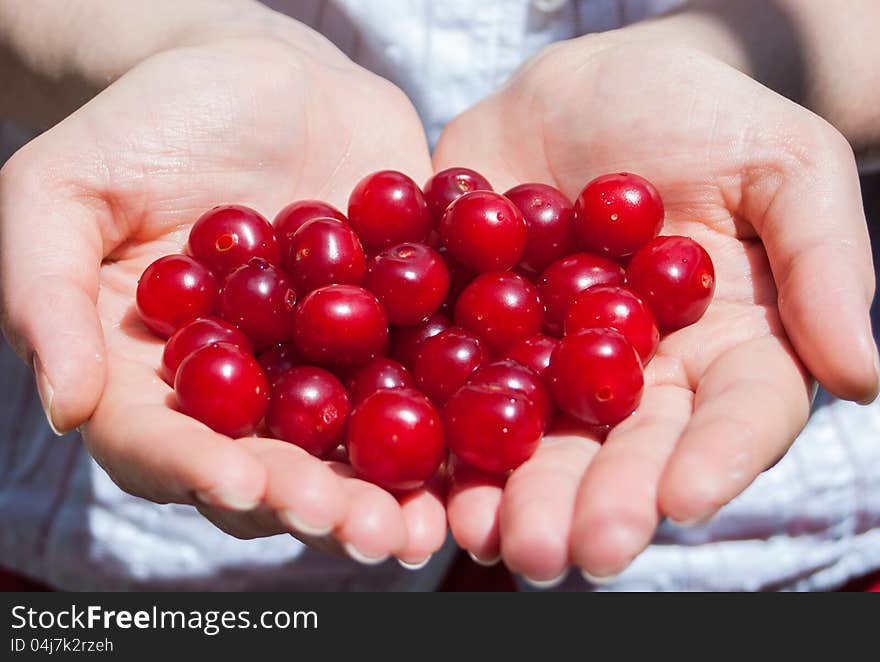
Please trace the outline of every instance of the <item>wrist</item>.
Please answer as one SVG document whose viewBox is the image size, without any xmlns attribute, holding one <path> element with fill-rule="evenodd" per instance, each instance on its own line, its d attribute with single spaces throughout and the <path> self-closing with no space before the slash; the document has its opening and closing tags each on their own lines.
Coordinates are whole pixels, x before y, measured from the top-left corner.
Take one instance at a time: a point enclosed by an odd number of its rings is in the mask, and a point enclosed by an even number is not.
<svg viewBox="0 0 880 662">
<path fill-rule="evenodd" d="M 135 66 L 159 52 L 188 47 L 202 47 L 216 41 L 235 39 L 273 40 L 296 45 L 300 54 L 337 52 L 327 41 L 301 24 L 269 9 L 255 0 L 156 0 L 150 3 L 120 3 L 115 0 L 97 0 L 59 4 L 51 0 L 0 0 L 0 77 L 9 93 L 0 98 L 0 119 L 5 117 L 36 128 L 44 128 L 60 120 Z"/>
<path fill-rule="evenodd" d="M 803 102 L 804 92 L 803 72 L 798 53 L 798 40 L 789 18 L 763 0 L 743 0 L 733 3 L 722 0 L 693 0 L 678 11 L 607 33 L 617 43 L 648 42 L 667 47 L 678 47 L 694 50 L 727 64 L 781 94 L 799 102 Z"/>
</svg>

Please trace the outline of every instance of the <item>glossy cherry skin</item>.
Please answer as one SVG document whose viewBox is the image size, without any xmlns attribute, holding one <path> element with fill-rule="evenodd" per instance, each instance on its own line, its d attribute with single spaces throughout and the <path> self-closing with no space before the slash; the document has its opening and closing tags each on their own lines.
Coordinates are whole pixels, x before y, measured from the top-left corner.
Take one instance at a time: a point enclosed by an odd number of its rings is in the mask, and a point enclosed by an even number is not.
<svg viewBox="0 0 880 662">
<path fill-rule="evenodd" d="M 438 334 L 452 326 L 450 319 L 441 313 L 436 313 L 426 320 L 415 325 L 407 326 L 396 326 L 391 328 L 390 343 L 390 352 L 392 357 L 406 367 L 412 369 L 416 359 L 421 343 L 428 338 Z"/>
<path fill-rule="evenodd" d="M 384 357 L 378 357 L 354 371 L 348 382 L 349 395 L 354 406 L 356 406 L 376 391 L 385 389 L 414 388 L 414 380 L 409 370 L 397 361 Z"/>
<path fill-rule="evenodd" d="M 301 356 L 308 362 L 345 368 L 362 364 L 383 353 L 387 345 L 388 331 L 388 321 L 385 311 L 375 296 L 363 288 L 352 285 L 329 285 L 313 291 L 302 300 L 298 308 L 294 329 L 294 343 Z"/>
<path fill-rule="evenodd" d="M 201 216 L 192 227 L 189 237 L 189 253 L 212 271 L 218 278 L 222 278 L 255 257 L 261 258 L 272 264 L 280 264 L 280 247 L 272 225 L 260 214 L 254 210 L 240 205 L 224 205 L 215 207 Z"/>
<path fill-rule="evenodd" d="M 247 353 L 253 353 L 252 344 L 245 334 L 234 326 L 220 319 L 209 317 L 205 317 L 194 320 L 176 331 L 169 339 L 164 348 L 160 370 L 160 375 L 169 385 L 173 385 L 176 373 L 179 366 L 191 353 L 200 348 L 217 342 L 226 342 L 237 346 Z"/>
<path fill-rule="evenodd" d="M 544 414 L 538 405 L 521 392 L 488 385 L 468 384 L 457 391 L 449 400 L 444 409 L 444 419 L 449 448 L 454 455 L 463 462 L 488 473 L 500 474 L 514 469 L 531 457 L 541 440 L 545 424 Z"/>
<path fill-rule="evenodd" d="M 425 395 L 413 389 L 378 390 L 357 406 L 350 419 L 346 443 L 350 464 L 360 476 L 388 490 L 411 490 L 421 486 L 434 475 L 445 458 L 446 446 L 442 420 L 440 414 Z"/>
<path fill-rule="evenodd" d="M 486 191 L 493 191 L 492 186 L 486 178 L 474 170 L 462 167 L 452 167 L 441 171 L 435 174 L 428 180 L 423 189 L 425 198 L 431 211 L 434 223 L 438 224 L 449 205 L 463 195 L 470 192 L 479 190 Z"/>
<path fill-rule="evenodd" d="M 502 195 L 487 191 L 476 191 L 461 196 L 448 207 L 441 220 L 440 229 L 441 240 L 451 256 L 465 267 L 480 273 L 509 270 L 519 262 L 525 250 L 528 232 L 525 221 L 516 206 Z"/>
<path fill-rule="evenodd" d="M 545 329 L 552 335 L 561 335 L 566 315 L 569 307 L 577 294 L 593 286 L 603 284 L 622 284 L 625 276 L 623 266 L 611 260 L 586 253 L 577 253 L 558 260 L 552 264 L 543 272 L 536 283 L 542 300 L 546 307 L 545 318 Z"/>
<path fill-rule="evenodd" d="M 366 260 L 364 250 L 356 233 L 344 222 L 329 218 L 323 218 L 310 221 L 301 226 L 285 243 L 285 250 L 282 255 L 282 264 L 289 274 L 297 292 L 303 295 L 325 285 L 336 284 L 361 284 L 366 274 Z"/>
<path fill-rule="evenodd" d="M 552 422 L 555 409 L 549 390 L 544 380 L 535 372 L 523 365 L 513 360 L 508 359 L 485 364 L 476 370 L 469 379 L 468 384 L 487 386 L 507 391 L 513 391 L 523 393 L 537 406 L 541 413 L 546 427 Z"/>
<path fill-rule="evenodd" d="M 285 252 L 285 243 L 298 229 L 309 221 L 321 218 L 330 218 L 343 222 L 347 222 L 347 217 L 335 207 L 325 202 L 318 200 L 307 199 L 294 202 L 283 208 L 276 216 L 273 222 L 274 229 L 282 248 L 282 256 Z"/>
<path fill-rule="evenodd" d="M 539 334 L 513 344 L 504 354 L 504 358 L 513 360 L 528 368 L 540 376 L 545 376 L 550 364 L 550 358 L 559 341 L 555 338 Z"/>
<path fill-rule="evenodd" d="M 521 276 L 511 272 L 492 272 L 477 277 L 459 296 L 455 309 L 455 324 L 479 336 L 492 353 L 502 352 L 515 343 L 538 333 L 543 325 L 544 309 L 536 286 Z"/>
<path fill-rule="evenodd" d="M 615 425 L 634 412 L 641 399 L 644 386 L 644 378 L 641 362 L 636 351 L 623 335 L 612 329 L 590 329 L 567 336 L 560 341 L 552 356 L 548 376 L 551 393 L 560 410 L 587 424 L 596 426 Z"/>
<path fill-rule="evenodd" d="M 376 295 L 385 308 L 390 322 L 402 325 L 412 325 L 424 320 L 435 313 L 446 298 L 450 282 L 449 272 L 443 258 L 434 250 L 424 244 L 404 243 L 384 250 L 371 260 L 365 286 Z"/>
<path fill-rule="evenodd" d="M 139 280 L 136 295 L 136 303 L 139 315 L 146 326 L 156 334 L 166 339 L 182 326 L 199 317 L 210 315 L 214 310 L 217 296 L 218 284 L 211 272 L 191 257 L 184 255 L 168 255 L 157 260 L 146 268 Z"/>
<path fill-rule="evenodd" d="M 451 317 L 453 315 L 455 305 L 460 294 L 474 279 L 478 274 L 463 265 L 453 258 L 445 247 L 441 246 L 437 250 L 446 263 L 450 276 L 450 283 L 446 298 L 439 311 Z"/>
<path fill-rule="evenodd" d="M 629 172 L 601 176 L 589 182 L 579 195 L 575 203 L 573 228 L 577 239 L 582 248 L 591 252 L 621 259 L 633 254 L 657 235 L 662 227 L 664 216 L 664 205 L 657 190 L 648 180 Z"/>
<path fill-rule="evenodd" d="M 258 351 L 277 343 L 288 341 L 292 337 L 296 305 L 296 294 L 292 284 L 284 271 L 260 258 L 254 258 L 228 276 L 221 289 L 218 308 L 220 317 L 242 330 L 251 340 Z"/>
<path fill-rule="evenodd" d="M 324 369 L 308 366 L 293 367 L 279 377 L 273 386 L 266 418 L 267 429 L 272 436 L 299 446 L 314 456 L 324 458 L 343 442 L 351 407 L 345 388 L 334 375 Z"/>
<path fill-rule="evenodd" d="M 609 328 L 617 330 L 631 343 L 638 353 L 643 365 L 647 364 L 654 355 L 659 343 L 659 331 L 654 315 L 645 302 L 633 292 L 621 286 L 596 286 L 577 294 L 567 314 L 565 324 L 565 335 L 575 334 L 586 329 L 597 328 Z"/>
<path fill-rule="evenodd" d="M 450 396 L 466 383 L 473 372 L 482 364 L 489 360 L 489 354 L 478 337 L 460 328 L 450 328 L 422 342 L 413 369 L 417 387 L 441 407 Z"/>
<path fill-rule="evenodd" d="M 349 222 L 359 236 L 366 248 L 372 251 L 378 251 L 390 246 L 406 242 L 422 242 L 427 238 L 432 225 L 431 214 L 420 188 L 411 178 L 397 171 L 385 170 L 368 175 L 359 182 L 350 195 L 348 208 Z"/>
<path fill-rule="evenodd" d="M 670 332 L 694 323 L 702 317 L 711 302 L 715 288 L 715 271 L 711 258 L 702 246 L 688 237 L 676 236 L 657 237 L 633 256 L 627 268 L 626 277 L 627 286 L 642 297 L 654 313 L 661 331 Z"/>
<path fill-rule="evenodd" d="M 178 404 L 182 412 L 202 422 L 217 432 L 235 438 L 251 434 L 265 414 L 269 401 L 269 385 L 259 365 L 254 357 L 237 346 L 227 343 L 213 343 L 190 354 L 180 365 L 177 372 L 174 386 Z"/>
<path fill-rule="evenodd" d="M 261 352 L 257 358 L 270 384 L 272 384 L 283 374 L 292 368 L 302 364 L 302 361 L 292 342 L 275 344 Z"/>
<path fill-rule="evenodd" d="M 572 228 L 573 206 L 567 197 L 554 187 L 539 183 L 527 183 L 512 188 L 504 194 L 521 212 L 528 228 L 527 245 L 519 266 L 529 273 L 539 273 L 555 261 L 573 252 L 574 245 Z"/>
</svg>

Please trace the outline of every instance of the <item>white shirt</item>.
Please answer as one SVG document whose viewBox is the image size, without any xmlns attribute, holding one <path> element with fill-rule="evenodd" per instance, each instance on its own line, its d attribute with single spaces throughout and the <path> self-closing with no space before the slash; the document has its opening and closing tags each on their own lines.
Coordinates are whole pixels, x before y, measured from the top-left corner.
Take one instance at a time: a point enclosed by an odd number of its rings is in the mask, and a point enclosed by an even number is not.
<svg viewBox="0 0 880 662">
<path fill-rule="evenodd" d="M 424 590 L 434 588 L 444 573 L 453 547 L 449 546 L 419 573 L 406 572 L 392 561 L 372 569 L 309 550 L 287 535 L 242 542 L 218 531 L 190 507 L 154 504 L 122 493 L 88 455 L 74 432 L 59 441 L 46 426 L 30 372 L 5 345 L 0 347 L 0 564 L 63 588 L 119 590 L 133 589 Z M 880 402 L 865 408 L 819 395 L 816 413 L 790 453 L 708 524 L 691 530 L 662 525 L 654 544 L 608 589 L 825 589 L 880 568 Z M 414 101 L 433 144 L 446 122 L 504 82 L 519 64 L 552 41 L 617 27 L 676 6 L 678 0 L 483 0 L 474 3 L 461 0 L 273 0 L 267 3 L 322 31 L 355 60 L 401 86 Z M 8 127 L 0 127 L 0 161 L 21 137 Z M 573 572 L 563 587 L 578 590 L 592 589 Z"/>
</svg>

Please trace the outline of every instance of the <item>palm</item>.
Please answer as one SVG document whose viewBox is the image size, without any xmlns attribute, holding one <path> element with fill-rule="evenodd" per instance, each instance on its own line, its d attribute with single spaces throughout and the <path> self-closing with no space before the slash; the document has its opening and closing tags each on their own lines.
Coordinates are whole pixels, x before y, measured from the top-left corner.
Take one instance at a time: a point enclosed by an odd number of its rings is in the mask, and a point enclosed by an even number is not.
<svg viewBox="0 0 880 662">
<path fill-rule="evenodd" d="M 201 502 L 202 511 L 224 529 L 241 536 L 267 535 L 287 531 L 309 535 L 331 528 L 337 538 L 373 558 L 395 553 L 403 559 L 420 560 L 438 548 L 445 535 L 445 515 L 441 502 L 426 489 L 399 502 L 380 489 L 351 477 L 341 465 L 321 462 L 292 445 L 273 440 L 251 438 L 234 443 L 168 407 L 170 391 L 156 376 L 163 344 L 144 330 L 132 306 L 139 274 L 154 258 L 183 249 L 190 224 L 206 209 L 226 201 L 247 204 L 269 215 L 296 198 L 320 198 L 344 207 L 348 193 L 363 174 L 382 168 L 396 168 L 424 180 L 431 170 L 423 131 L 410 105 L 395 88 L 349 63 L 334 51 L 321 54 L 332 61 L 324 65 L 283 44 L 241 40 L 215 46 L 164 53 L 135 68 L 53 132 L 57 157 L 66 161 L 66 172 L 79 173 L 64 185 L 77 192 L 77 203 L 97 216 L 103 258 L 99 279 L 98 308 L 106 344 L 107 382 L 104 394 L 84 433 L 91 452 L 125 490 L 159 501 Z M 228 507 L 247 512 L 230 514 Z"/>
<path fill-rule="evenodd" d="M 553 54 L 524 69 L 521 78 L 458 119 L 440 139 L 434 165 L 466 164 L 482 171 L 499 190 L 523 181 L 550 182 L 572 197 L 594 176 L 619 170 L 636 172 L 655 182 L 667 206 L 663 234 L 691 235 L 710 252 L 717 272 L 717 290 L 713 303 L 699 323 L 665 337 L 647 370 L 644 400 L 637 413 L 615 429 L 602 446 L 582 434 L 561 431 L 548 437 L 533 458 L 511 475 L 504 488 L 467 475 L 452 490 L 448 507 L 451 526 L 459 542 L 484 559 L 501 554 L 512 568 L 538 579 L 555 578 L 571 561 L 601 575 L 617 573 L 648 543 L 661 515 L 681 520 L 701 519 L 731 499 L 785 451 L 807 418 L 810 398 L 809 378 L 785 331 L 796 333 L 794 345 L 809 352 L 808 366 L 819 376 L 833 375 L 826 344 L 816 349 L 811 332 L 793 324 L 803 312 L 791 294 L 794 285 L 823 286 L 808 270 L 816 267 L 818 253 L 796 257 L 783 245 L 785 233 L 802 232 L 787 184 L 813 168 L 826 150 L 809 151 L 813 138 L 799 109 L 722 65 L 664 50 L 646 53 L 619 49 L 580 56 Z M 843 336 L 831 321 L 824 341 L 832 345 Z M 779 311 L 776 283 L 787 297 L 778 297 L 789 309 Z"/>
</svg>

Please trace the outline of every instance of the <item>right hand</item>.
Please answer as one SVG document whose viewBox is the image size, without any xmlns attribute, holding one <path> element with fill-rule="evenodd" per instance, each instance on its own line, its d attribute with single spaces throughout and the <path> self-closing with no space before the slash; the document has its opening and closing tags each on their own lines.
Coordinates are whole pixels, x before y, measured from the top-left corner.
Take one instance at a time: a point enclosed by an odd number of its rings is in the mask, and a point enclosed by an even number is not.
<svg viewBox="0 0 880 662">
<path fill-rule="evenodd" d="M 244 203 L 270 215 L 292 200 L 319 197 L 344 208 L 348 193 L 362 176 L 377 169 L 396 168 L 423 182 L 432 172 L 424 131 L 410 103 L 398 88 L 355 65 L 320 36 L 275 14 L 268 34 L 228 34 L 168 49 L 142 61 L 68 118 L 21 149 L 0 171 L 0 277 L 4 331 L 22 358 L 33 364 L 48 419 L 60 433 L 80 426 L 89 451 L 124 491 L 154 501 L 193 504 L 220 528 L 242 538 L 289 532 L 318 547 L 344 547 L 354 556 L 378 560 L 392 554 L 404 562 L 418 563 L 442 546 L 447 528 L 442 497 L 426 488 L 399 501 L 384 490 L 353 477 L 345 465 L 319 461 L 293 444 L 265 438 L 228 439 L 174 409 L 172 391 L 157 375 L 163 343 L 146 331 L 135 313 L 134 295 L 139 274 L 158 256 L 182 251 L 191 225 L 201 212 L 219 203 Z"/>
</svg>

